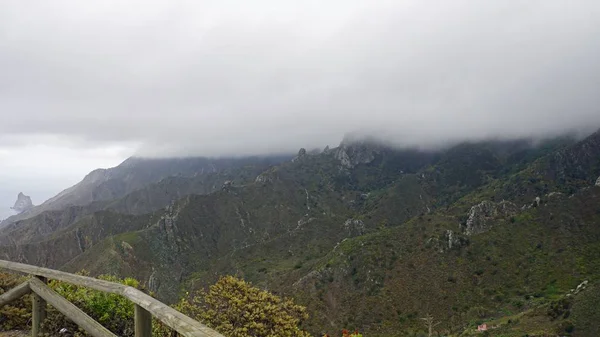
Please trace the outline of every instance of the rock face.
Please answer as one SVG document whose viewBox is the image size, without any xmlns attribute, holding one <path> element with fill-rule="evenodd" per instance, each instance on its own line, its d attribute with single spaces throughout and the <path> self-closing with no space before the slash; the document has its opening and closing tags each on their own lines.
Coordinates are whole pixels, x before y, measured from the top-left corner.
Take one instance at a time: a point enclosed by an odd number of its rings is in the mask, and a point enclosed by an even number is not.
<svg viewBox="0 0 600 337">
<path fill-rule="evenodd" d="M 456 233 L 451 230 L 446 230 L 443 235 L 431 237 L 426 243 L 431 246 L 440 253 L 444 253 L 453 249 L 459 249 L 468 245 L 469 243 L 469 239 L 458 233 Z"/>
<path fill-rule="evenodd" d="M 350 169 L 360 164 L 366 164 L 372 162 L 375 158 L 376 155 L 380 153 L 380 146 L 374 143 L 366 141 L 350 143 L 344 142 L 333 152 L 334 157 L 341 162 L 342 167 Z"/>
<path fill-rule="evenodd" d="M 348 237 L 352 237 L 359 236 L 365 234 L 366 230 L 366 229 L 365 225 L 363 221 L 358 219 L 348 219 L 344 222 L 343 227 L 344 231 L 348 232 Z"/>
<path fill-rule="evenodd" d="M 23 194 L 24 193 L 19 193 L 17 199 L 17 200 L 14 205 L 14 206 L 10 208 L 16 211 L 16 212 L 21 213 L 26 211 L 30 209 L 34 206 L 30 197 Z"/>
<path fill-rule="evenodd" d="M 295 162 L 304 158 L 307 156 L 307 152 L 305 148 L 301 148 L 298 152 L 298 154 L 294 159 L 293 157 L 292 162 Z"/>
<path fill-rule="evenodd" d="M 445 246 L 446 246 L 448 250 L 455 248 L 459 248 L 464 246 L 467 244 L 467 240 L 464 238 L 458 235 L 451 230 L 446 230 L 445 234 L 444 235 Z"/>
<path fill-rule="evenodd" d="M 263 183 L 263 184 L 271 181 L 271 179 L 268 174 L 264 173 L 262 173 L 256 177 L 255 182 L 258 183 Z"/>
<path fill-rule="evenodd" d="M 463 228 L 464 234 L 471 235 L 486 232 L 492 228 L 491 220 L 498 217 L 507 217 L 516 213 L 517 207 L 514 203 L 506 201 L 501 201 L 500 203 L 496 203 L 489 201 L 483 201 L 476 205 L 472 206 L 469 212 L 467 221 Z"/>
<path fill-rule="evenodd" d="M 599 186 L 600 188 L 600 177 L 598 177 L 598 179 L 596 181 L 595 186 Z"/>
</svg>

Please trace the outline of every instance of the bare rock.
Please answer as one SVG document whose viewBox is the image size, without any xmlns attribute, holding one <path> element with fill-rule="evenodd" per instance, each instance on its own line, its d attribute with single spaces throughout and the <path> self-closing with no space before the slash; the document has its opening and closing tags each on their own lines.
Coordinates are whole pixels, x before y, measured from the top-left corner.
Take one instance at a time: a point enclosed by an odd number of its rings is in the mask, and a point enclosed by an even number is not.
<svg viewBox="0 0 600 337">
<path fill-rule="evenodd" d="M 595 183 L 595 186 L 599 186 L 600 188 L 600 178 L 599 176 Z"/>
<path fill-rule="evenodd" d="M 298 153 L 296 157 L 292 159 L 292 162 L 295 162 L 301 160 L 307 156 L 307 152 L 305 148 L 301 148 L 298 152 Z"/>
<path fill-rule="evenodd" d="M 363 221 L 358 219 L 349 219 L 344 222 L 343 227 L 345 231 L 347 231 L 349 237 L 359 236 L 364 234 L 366 230 L 366 229 L 365 225 Z"/>
<path fill-rule="evenodd" d="M 453 248 L 458 248 L 464 246 L 466 242 L 466 240 L 452 231 L 453 230 L 446 230 L 444 237 L 447 249 L 449 250 Z"/>
<path fill-rule="evenodd" d="M 30 209 L 34 206 L 30 197 L 23 194 L 24 193 L 19 193 L 18 196 L 17 200 L 14 205 L 14 206 L 10 208 L 19 213 L 20 213 L 24 212 Z"/>
<path fill-rule="evenodd" d="M 344 142 L 333 152 L 334 158 L 340 160 L 342 167 L 350 169 L 355 167 L 360 164 L 367 164 L 373 161 L 376 155 L 381 153 L 381 146 L 375 143 L 367 141 L 362 141 L 358 142 L 351 142 L 353 143 Z"/>
<path fill-rule="evenodd" d="M 559 192 L 552 192 L 546 195 L 546 197 L 551 198 L 555 198 L 562 197 L 563 195 L 563 193 Z"/>
<path fill-rule="evenodd" d="M 258 183 L 263 183 L 263 184 L 271 181 L 271 180 L 270 176 L 266 173 L 262 173 L 256 177 L 255 182 Z"/>
<path fill-rule="evenodd" d="M 483 201 L 476 205 L 472 206 L 468 214 L 468 218 L 463 229 L 464 234 L 471 235 L 486 232 L 492 228 L 492 220 L 499 217 L 503 218 L 514 215 L 517 211 L 517 207 L 513 202 L 504 201 L 497 203 L 489 201 Z"/>
<path fill-rule="evenodd" d="M 439 236 L 434 236 L 427 240 L 427 244 L 432 247 L 440 253 L 444 253 L 453 249 L 459 249 L 469 244 L 469 239 L 463 236 L 462 234 L 453 232 L 452 230 L 446 230 L 443 235 Z"/>
</svg>

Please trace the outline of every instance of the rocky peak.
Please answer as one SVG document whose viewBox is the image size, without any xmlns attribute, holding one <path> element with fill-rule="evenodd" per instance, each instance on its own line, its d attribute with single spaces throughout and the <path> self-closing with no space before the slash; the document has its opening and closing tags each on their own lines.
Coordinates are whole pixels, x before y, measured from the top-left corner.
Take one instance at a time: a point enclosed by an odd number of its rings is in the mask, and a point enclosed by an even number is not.
<svg viewBox="0 0 600 337">
<path fill-rule="evenodd" d="M 300 148 L 296 157 L 292 159 L 292 162 L 294 162 L 302 159 L 307 156 L 307 152 L 305 148 Z"/>
<path fill-rule="evenodd" d="M 16 212 L 21 213 L 26 211 L 30 209 L 34 206 L 30 197 L 25 195 L 21 192 L 18 195 L 17 200 L 14 205 L 11 209 L 15 210 Z"/>
<path fill-rule="evenodd" d="M 596 181 L 595 186 L 599 186 L 600 188 L 600 177 L 598 177 L 598 179 Z"/>
<path fill-rule="evenodd" d="M 336 150 L 333 153 L 336 159 L 340 160 L 342 166 L 346 168 L 353 168 L 360 164 L 367 164 L 373 161 L 376 155 L 382 153 L 382 146 L 372 141 L 367 140 L 357 141 L 352 141 L 344 140 Z"/>
</svg>

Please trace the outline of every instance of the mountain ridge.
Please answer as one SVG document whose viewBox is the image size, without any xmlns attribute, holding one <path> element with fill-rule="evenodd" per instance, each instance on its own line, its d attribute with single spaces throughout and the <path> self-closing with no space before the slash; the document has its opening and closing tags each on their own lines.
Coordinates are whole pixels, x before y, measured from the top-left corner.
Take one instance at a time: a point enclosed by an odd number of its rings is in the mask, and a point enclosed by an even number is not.
<svg viewBox="0 0 600 337">
<path fill-rule="evenodd" d="M 600 173 L 600 132 L 579 141 L 562 139 L 532 146 L 527 141 L 464 143 L 436 153 L 407 149 L 401 150 L 362 144 L 349 149 L 352 145 L 312 154 L 302 151 L 293 160 L 269 167 L 240 184 L 228 182 L 208 194 L 183 196 L 165 207 L 146 214 L 124 215 L 109 209 L 90 213 L 33 243 L 3 244 L 0 237 L 0 253 L 3 257 L 75 271 L 86 269 L 93 274 L 108 273 L 137 277 L 166 301 L 177 298 L 181 289 L 193 289 L 211 283 L 220 274 L 235 274 L 273 292 L 294 297 L 314 314 L 307 326 L 314 334 L 355 327 L 374 336 L 392 336 L 399 331 L 418 333 L 421 315 L 433 313 L 446 331 L 463 331 L 476 322 L 506 316 L 505 311 L 514 312 L 547 305 L 583 280 L 598 281 L 600 238 L 600 188 L 594 185 Z M 557 329 L 564 320 L 554 321 L 543 321 L 546 331 Z M 47 252 L 58 246 L 66 248 L 49 258 Z"/>
<path fill-rule="evenodd" d="M 0 224 L 0 228 L 5 227 L 12 223 L 33 217 L 45 211 L 59 210 L 71 206 L 84 206 L 94 202 L 102 202 L 121 198 L 150 184 L 158 183 L 165 178 L 178 176 L 185 178 L 193 178 L 203 174 L 215 173 L 247 165 L 259 165 L 266 166 L 278 163 L 292 156 L 276 156 L 228 158 L 209 158 L 203 157 L 156 159 L 132 157 L 115 167 L 108 169 L 97 169 L 86 175 L 82 181 L 60 192 L 40 205 L 33 207 L 22 213 L 8 218 Z"/>
</svg>

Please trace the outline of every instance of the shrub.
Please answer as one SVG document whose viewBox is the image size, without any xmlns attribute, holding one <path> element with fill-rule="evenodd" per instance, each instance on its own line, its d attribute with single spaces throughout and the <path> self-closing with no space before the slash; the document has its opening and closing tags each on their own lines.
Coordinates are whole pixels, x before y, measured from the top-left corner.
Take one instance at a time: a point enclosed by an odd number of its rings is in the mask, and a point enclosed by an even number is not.
<svg viewBox="0 0 600 337">
<path fill-rule="evenodd" d="M 286 336 L 293 337 L 305 337 L 310 336 L 307 332 L 300 329 L 299 325 L 309 317 L 305 308 L 295 304 L 289 299 L 283 299 L 267 291 L 261 290 L 244 281 L 231 276 L 226 276 L 219 279 L 214 285 L 210 286 L 207 292 L 201 291 L 190 299 L 184 298 L 177 304 L 176 309 L 210 326 L 226 336 L 235 337 L 257 336 L 266 337 Z"/>
<path fill-rule="evenodd" d="M 12 330 L 14 329 L 25 330 L 31 317 L 31 302 L 30 295 L 26 295 L 8 305 L 0 307 L 0 331 Z M 27 278 L 6 273 L 0 273 L 0 294 L 4 293 L 24 282 Z"/>
<path fill-rule="evenodd" d="M 309 317 L 305 308 L 295 304 L 289 299 L 283 299 L 267 291 L 261 290 L 244 281 L 231 276 L 226 276 L 210 287 L 207 292 L 200 291 L 191 298 L 182 298 L 174 308 L 210 326 L 226 336 L 237 337 L 247 336 L 262 337 L 288 336 L 293 337 L 310 337 L 308 333 L 300 329 L 299 325 Z M 112 332 L 123 337 L 134 336 L 134 305 L 127 299 L 119 295 L 106 293 L 54 280 L 48 283 L 56 292 L 75 305 Z M 28 323 L 31 317 L 31 297 L 27 295 L 11 304 L 0 308 L 0 330 L 20 329 L 29 330 Z M 74 336 L 88 336 L 85 332 L 78 329 L 76 325 L 49 305 L 46 318 L 42 330 L 53 333 L 65 328 Z M 0 295 L 27 280 L 26 278 L 0 273 Z M 158 337 L 171 336 L 172 330 L 159 321 L 153 320 L 153 336 Z M 97 278 L 139 288 L 139 282 L 131 278 L 121 279 L 113 276 L 103 275 Z M 363 337 L 359 335 L 351 334 L 343 337 Z"/>
<path fill-rule="evenodd" d="M 119 295 L 106 293 L 78 286 L 63 282 L 52 280 L 49 284 L 56 292 L 85 312 L 105 327 L 115 333 L 121 336 L 134 336 L 134 304 L 127 299 Z M 76 327 L 65 317 L 58 313 L 54 313 L 54 310 L 49 310 L 48 317 L 52 319 L 46 320 L 45 327 L 47 331 L 57 331 L 64 327 L 70 328 L 76 331 Z M 114 276 L 106 275 L 102 275 L 97 278 L 112 282 L 121 283 L 132 287 L 139 288 L 139 282 L 132 278 L 121 279 Z"/>
</svg>

